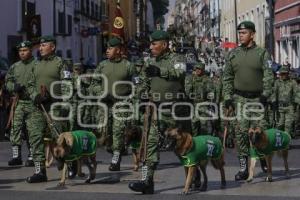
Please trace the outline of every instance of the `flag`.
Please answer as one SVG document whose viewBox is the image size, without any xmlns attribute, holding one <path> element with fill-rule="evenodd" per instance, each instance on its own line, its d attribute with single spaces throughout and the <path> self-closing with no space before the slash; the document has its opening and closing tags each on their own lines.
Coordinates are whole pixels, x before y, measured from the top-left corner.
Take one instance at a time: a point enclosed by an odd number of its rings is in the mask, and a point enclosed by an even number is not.
<svg viewBox="0 0 300 200">
<path fill-rule="evenodd" d="M 236 43 L 232 42 L 223 42 L 222 47 L 225 48 L 232 48 L 232 49 L 237 47 L 238 45 Z"/>
<path fill-rule="evenodd" d="M 115 14 L 115 18 L 113 24 L 112 31 L 111 35 L 121 38 L 124 42 L 125 37 L 124 28 L 124 19 L 122 15 L 121 9 L 120 8 L 120 4 L 118 0 L 116 9 Z"/>
</svg>

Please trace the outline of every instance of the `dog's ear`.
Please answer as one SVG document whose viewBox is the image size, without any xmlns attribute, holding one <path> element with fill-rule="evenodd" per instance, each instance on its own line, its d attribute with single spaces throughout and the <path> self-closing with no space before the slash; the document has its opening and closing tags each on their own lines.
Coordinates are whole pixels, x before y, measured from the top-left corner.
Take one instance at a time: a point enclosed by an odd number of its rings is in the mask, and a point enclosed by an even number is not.
<svg viewBox="0 0 300 200">
<path fill-rule="evenodd" d="M 60 134 L 56 142 L 57 145 L 62 146 L 65 141 L 65 138 L 63 134 Z"/>
<path fill-rule="evenodd" d="M 181 154 L 185 154 L 188 150 L 190 150 L 193 144 L 192 136 L 189 134 L 184 135 L 187 137 L 182 137 L 182 135 L 180 135 L 181 139 L 185 139 L 185 140 L 181 147 L 181 152 L 182 150 Z"/>
<path fill-rule="evenodd" d="M 254 130 L 252 127 L 250 129 L 249 127 L 248 133 L 249 135 L 253 134 Z"/>
<path fill-rule="evenodd" d="M 256 133 L 259 134 L 263 133 L 262 129 L 260 128 L 262 127 L 256 127 L 255 130 Z"/>
<path fill-rule="evenodd" d="M 62 138 L 63 136 L 66 142 L 66 145 L 70 147 L 72 147 L 74 142 L 74 139 L 71 132 L 65 132 L 61 134 L 62 136 Z"/>
</svg>

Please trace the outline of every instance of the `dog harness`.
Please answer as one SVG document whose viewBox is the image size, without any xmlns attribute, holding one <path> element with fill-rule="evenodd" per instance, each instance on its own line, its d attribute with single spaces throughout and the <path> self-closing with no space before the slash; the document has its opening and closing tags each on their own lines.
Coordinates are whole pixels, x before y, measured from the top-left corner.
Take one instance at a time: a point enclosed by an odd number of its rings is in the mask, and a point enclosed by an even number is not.
<svg viewBox="0 0 300 200">
<path fill-rule="evenodd" d="M 200 161 L 204 160 L 213 159 L 219 159 L 221 156 L 223 151 L 223 147 L 221 142 L 219 138 L 208 135 L 200 135 L 202 136 L 193 137 L 192 139 L 193 145 L 189 152 L 188 152 L 184 155 L 180 157 L 180 160 L 183 165 L 187 167 L 197 165 Z"/>
<path fill-rule="evenodd" d="M 71 151 L 69 155 L 65 157 L 66 162 L 67 161 L 71 161 L 76 160 L 83 156 L 87 156 L 95 154 L 96 152 L 97 145 L 95 144 L 97 143 L 96 136 L 91 132 L 80 130 L 76 130 L 78 131 L 72 131 L 72 135 L 74 139 L 73 145 Z"/>
<path fill-rule="evenodd" d="M 268 142 L 267 146 L 263 149 L 259 149 L 259 150 L 254 147 L 251 147 L 250 150 L 250 156 L 253 158 L 260 158 L 264 156 L 265 155 L 269 155 L 273 152 L 275 151 L 284 150 L 289 148 L 289 144 L 291 140 L 291 135 L 286 132 L 276 129 L 269 129 L 265 131 L 267 136 Z"/>
</svg>

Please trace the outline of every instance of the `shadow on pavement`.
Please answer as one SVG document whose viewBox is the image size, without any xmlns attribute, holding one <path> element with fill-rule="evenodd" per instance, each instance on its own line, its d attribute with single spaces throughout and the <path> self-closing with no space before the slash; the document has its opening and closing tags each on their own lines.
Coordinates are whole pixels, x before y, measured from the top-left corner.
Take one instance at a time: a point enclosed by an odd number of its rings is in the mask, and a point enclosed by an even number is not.
<svg viewBox="0 0 300 200">
<path fill-rule="evenodd" d="M 22 168 L 24 166 L 14 166 L 16 167 L 10 166 L 2 166 L 1 168 L 0 166 L 0 171 L 13 170 Z"/>
<path fill-rule="evenodd" d="M 4 190 L 13 188 L 13 186 L 0 186 L 0 190 Z"/>
<path fill-rule="evenodd" d="M 0 184 L 9 184 L 14 183 L 25 182 L 25 178 L 21 178 L 23 179 L 0 179 Z"/>
<path fill-rule="evenodd" d="M 162 170 L 166 169 L 175 168 L 182 166 L 183 167 L 179 162 L 180 161 L 176 162 L 175 162 L 163 164 L 159 164 L 157 168 L 157 170 Z"/>
</svg>

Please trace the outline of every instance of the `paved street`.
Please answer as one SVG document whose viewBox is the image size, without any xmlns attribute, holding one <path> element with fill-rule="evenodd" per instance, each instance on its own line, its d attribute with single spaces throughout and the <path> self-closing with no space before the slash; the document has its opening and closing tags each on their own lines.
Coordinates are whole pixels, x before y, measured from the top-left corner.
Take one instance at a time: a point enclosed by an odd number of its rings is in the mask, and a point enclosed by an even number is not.
<svg viewBox="0 0 300 200">
<path fill-rule="evenodd" d="M 155 176 L 155 195 L 151 196 L 144 196 L 132 193 L 127 186 L 129 181 L 139 179 L 140 172 L 132 172 L 131 156 L 125 156 L 122 161 L 121 172 L 108 172 L 108 166 L 110 159 L 110 155 L 99 148 L 97 153 L 98 167 L 96 180 L 90 185 L 84 184 L 84 180 L 80 178 L 69 180 L 64 188 L 56 188 L 60 175 L 54 165 L 48 169 L 48 182 L 41 184 L 29 184 L 25 183 L 24 178 L 33 173 L 34 168 L 18 167 L 7 167 L 7 161 L 11 155 L 9 143 L 3 141 L 0 145 L 0 181 L 1 199 L 62 199 L 62 192 L 65 199 L 158 199 L 180 199 L 184 198 L 180 194 L 184 184 L 184 172 L 173 152 L 165 152 L 161 153 L 161 163 Z M 274 182 L 270 183 L 264 182 L 264 174 L 262 174 L 258 163 L 256 170 L 256 177 L 252 183 L 239 183 L 234 181 L 234 175 L 238 169 L 238 165 L 235 152 L 231 149 L 226 149 L 226 167 L 227 189 L 223 190 L 219 190 L 220 180 L 219 172 L 208 166 L 208 176 L 209 180 L 208 187 L 208 191 L 203 193 L 194 192 L 183 199 L 207 198 L 205 199 L 292 199 L 300 199 L 300 192 L 299 187 L 300 179 L 299 158 L 298 160 L 299 152 L 300 140 L 294 140 L 289 159 L 292 178 L 289 180 L 284 179 L 283 165 L 282 161 L 276 156 L 274 160 Z M 24 151 L 23 158 L 27 155 Z M 84 166 L 84 172 L 88 171 Z"/>
</svg>

